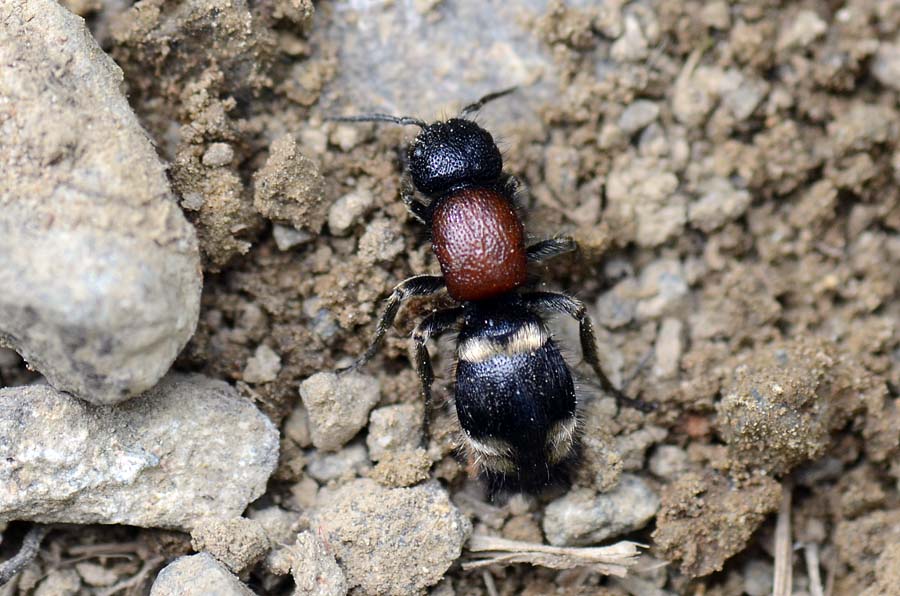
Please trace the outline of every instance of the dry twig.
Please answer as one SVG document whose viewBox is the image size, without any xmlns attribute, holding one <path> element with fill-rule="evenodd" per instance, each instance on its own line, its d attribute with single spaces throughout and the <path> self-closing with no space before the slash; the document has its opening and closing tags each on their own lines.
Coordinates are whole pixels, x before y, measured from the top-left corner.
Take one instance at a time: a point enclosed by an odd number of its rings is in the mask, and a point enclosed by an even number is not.
<svg viewBox="0 0 900 596">
<path fill-rule="evenodd" d="M 468 551 L 476 556 L 462 565 L 465 570 L 477 569 L 492 565 L 503 565 L 522 563 L 557 569 L 566 569 L 584 566 L 590 566 L 593 570 L 602 574 L 624 577 L 629 569 L 638 561 L 640 544 L 628 541 L 624 541 L 605 547 L 557 547 L 536 543 L 531 543 L 509 540 L 492 536 L 473 536 L 468 543 Z"/>
<path fill-rule="evenodd" d="M 811 596 L 825 596 L 825 592 L 823 588 L 820 571 L 820 566 L 818 548 L 818 544 L 814 543 L 807 543 L 804 549 L 805 560 L 810 583 L 810 592 Z"/>
<path fill-rule="evenodd" d="M 777 520 L 775 536 L 775 566 L 773 596 L 790 596 L 792 592 L 792 551 L 791 528 L 791 496 L 792 488 L 789 482 L 784 482 L 782 489 L 782 501 Z"/>
<path fill-rule="evenodd" d="M 10 559 L 0 565 L 0 586 L 4 585 L 10 581 L 13 577 L 32 561 L 39 551 L 40 545 L 49 530 L 48 526 L 38 525 L 34 525 L 28 532 L 25 537 L 20 551 Z"/>
</svg>

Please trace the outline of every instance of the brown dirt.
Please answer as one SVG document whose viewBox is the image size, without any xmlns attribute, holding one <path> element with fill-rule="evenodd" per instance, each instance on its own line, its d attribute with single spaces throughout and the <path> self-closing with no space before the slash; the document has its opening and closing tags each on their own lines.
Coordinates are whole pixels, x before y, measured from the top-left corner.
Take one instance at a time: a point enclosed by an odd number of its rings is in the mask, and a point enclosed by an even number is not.
<svg viewBox="0 0 900 596">
<path fill-rule="evenodd" d="M 823 575 L 835 579 L 835 595 L 895 588 L 899 555 L 888 528 L 899 528 L 900 323 L 900 126 L 897 89 L 877 80 L 876 52 L 900 33 L 900 4 L 881 1 L 638 2 L 630 16 L 645 33 L 645 57 L 630 59 L 641 47 L 614 43 L 622 23 L 600 9 L 568 9 L 561 1 L 521 21 L 550 59 L 552 98 L 530 99 L 527 85 L 517 93 L 533 114 L 529 120 L 499 120 L 505 142 L 506 166 L 528 184 L 529 232 L 536 237 L 569 231 L 585 244 L 580 256 L 560 258 L 540 271 L 544 279 L 599 308 L 615 297 L 622 319 L 601 330 L 601 347 L 613 378 L 628 378 L 648 352 L 654 355 L 628 389 L 660 407 L 652 415 L 588 409 L 588 427 L 604 426 L 587 443 L 590 460 L 577 480 L 606 488 L 624 468 L 655 479 L 664 499 L 655 524 L 633 536 L 670 563 L 656 585 L 676 593 L 741 594 L 753 562 L 769 562 L 780 481 L 794 482 L 794 540 L 819 548 Z M 172 166 L 171 183 L 200 234 L 206 272 L 200 325 L 177 365 L 234 383 L 279 424 L 296 408 L 301 380 L 347 362 L 364 350 L 384 295 L 401 278 L 438 270 L 428 242 L 398 198 L 402 166 L 398 151 L 410 132 L 396 128 L 323 123 L 321 105 L 343 68 L 327 5 L 310 21 L 309 3 L 292 1 L 147 0 L 128 10 L 98 2 L 67 2 L 82 13 L 126 74 L 133 105 Z M 66 565 L 84 549 L 121 579 L 137 573 L 141 561 L 188 551 L 190 539 L 145 529 L 89 528 L 54 532 L 42 562 L 44 570 Z M 417 402 L 420 388 L 406 357 L 406 337 L 420 316 L 447 301 L 439 298 L 412 301 L 368 370 L 381 381 L 382 405 Z M 598 576 L 516 566 L 491 572 L 499 594 L 626 594 L 625 589 Z M 456 459 L 452 417 L 438 413 L 432 423 L 432 476 L 443 480 L 456 498 L 472 487 Z M 281 465 L 266 500 L 289 507 L 316 482 L 302 473 L 309 450 L 286 437 Z M 375 200 L 344 236 L 332 235 L 323 223 L 328 205 L 363 187 Z M 541 500 L 491 526 L 483 508 L 475 523 L 514 538 L 539 538 Z M 424 456 L 411 452 L 408 463 L 385 459 L 369 474 L 388 485 L 402 486 L 420 479 Z M 687 472 L 678 478 L 653 477 L 647 464 L 660 443 L 682 450 Z M 261 343 L 282 358 L 275 380 L 251 384 L 243 372 Z M 282 137 L 292 134 L 307 166 L 293 185 L 275 158 Z M 253 204 L 261 177 L 278 180 L 295 208 Z M 638 100 L 649 100 L 660 108 L 652 122 L 629 134 L 623 114 Z M 276 246 L 272 225 L 288 223 L 311 232 L 309 239 L 283 252 Z M 449 572 L 458 594 L 487 594 L 483 577 L 454 568 Z M 289 594 L 290 580 L 273 576 L 260 566 L 249 577 L 254 589 Z M 11 385 L 30 379 L 20 363 L 1 354 L 0 371 Z M 812 14 L 826 27 L 809 39 L 792 37 L 793 25 Z M 808 590 L 809 575 L 798 552 L 794 569 L 796 590 Z M 106 542 L 130 545 L 128 562 L 110 555 Z M 205 156 L 214 143 L 228 143 L 227 161 Z M 41 579 L 31 572 L 18 583 L 21 594 Z M 426 17 L 442 11 L 440 3 L 421 3 Z M 667 342 L 657 341 L 669 320 L 677 323 Z M 437 381 L 438 398 L 447 399 L 447 374 Z M 364 112 L 372 105 L 347 102 L 347 112 Z M 459 106 L 480 92 L 445 98 Z M 653 368 L 666 357 L 676 362 L 672 371 Z M 655 279 L 641 273 L 656 267 L 666 272 Z"/>
</svg>

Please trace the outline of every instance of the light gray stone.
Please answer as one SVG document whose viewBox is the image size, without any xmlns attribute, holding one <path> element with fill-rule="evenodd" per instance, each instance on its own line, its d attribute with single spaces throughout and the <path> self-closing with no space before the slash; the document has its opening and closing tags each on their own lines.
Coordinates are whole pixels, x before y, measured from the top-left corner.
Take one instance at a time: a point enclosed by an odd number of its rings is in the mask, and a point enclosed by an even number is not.
<svg viewBox="0 0 900 596">
<path fill-rule="evenodd" d="M 262 383 L 274 381 L 281 369 L 281 358 L 277 353 L 265 344 L 260 344 L 255 351 L 254 355 L 249 359 L 243 373 L 243 380 L 248 383 Z"/>
<path fill-rule="evenodd" d="M 360 188 L 337 199 L 328 210 L 328 224 L 330 232 L 335 235 L 343 236 L 348 234 L 364 214 L 374 206 L 374 197 L 371 191 L 364 188 Z"/>
<path fill-rule="evenodd" d="M 197 322 L 201 284 L 200 259 L 195 232 L 183 216 L 170 191 L 164 167 L 123 95 L 123 72 L 95 43 L 83 21 L 52 0 L 11 0 L 0 4 L 0 99 L 3 140 L 0 146 L 0 285 L 0 342 L 16 350 L 56 388 L 97 403 L 117 403 L 150 388 L 164 375 L 193 332 Z"/>
<path fill-rule="evenodd" d="M 271 421 L 226 383 L 195 375 L 172 374 L 139 398 L 114 407 L 92 405 L 43 385 L 0 389 L 0 487 L 0 521 L 30 520 L 48 523 L 119 524 L 189 530 L 202 518 L 231 518 L 239 516 L 249 503 L 261 495 L 277 463 L 279 435 Z"/>
<path fill-rule="evenodd" d="M 222 596 L 251 596 L 255 593 L 206 552 L 195 555 L 180 557 L 163 569 L 158 575 L 151 588 L 150 596 L 207 596 L 211 595 Z"/>
<path fill-rule="evenodd" d="M 378 462 L 387 452 L 396 452 L 404 450 L 412 450 L 419 446 L 422 440 L 423 413 L 421 407 L 411 404 L 401 404 L 379 408 L 371 412 L 366 443 L 372 460 Z"/>
<path fill-rule="evenodd" d="M 619 484 L 612 492 L 598 495 L 589 489 L 577 489 L 552 502 L 547 506 L 543 523 L 544 532 L 549 543 L 557 546 L 570 545 L 588 545 L 597 543 L 644 527 L 659 509 L 659 498 L 644 480 L 634 475 L 623 474 Z"/>
</svg>

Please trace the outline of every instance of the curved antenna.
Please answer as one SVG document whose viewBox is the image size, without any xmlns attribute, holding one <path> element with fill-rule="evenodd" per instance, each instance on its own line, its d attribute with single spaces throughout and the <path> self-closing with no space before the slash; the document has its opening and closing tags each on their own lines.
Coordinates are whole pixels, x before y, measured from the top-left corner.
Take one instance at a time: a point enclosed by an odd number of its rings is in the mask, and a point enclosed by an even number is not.
<svg viewBox="0 0 900 596">
<path fill-rule="evenodd" d="M 514 92 L 517 88 L 517 86 L 513 86 L 508 88 L 487 94 L 475 102 L 464 107 L 460 112 L 459 117 L 464 117 L 481 109 L 486 104 L 494 100 Z"/>
<path fill-rule="evenodd" d="M 427 127 L 427 123 L 420 119 L 412 117 L 400 117 L 387 114 L 374 113 L 372 114 L 365 114 L 349 116 L 331 116 L 325 117 L 325 121 L 352 122 L 386 122 L 401 125 L 415 125 L 421 128 Z"/>
</svg>

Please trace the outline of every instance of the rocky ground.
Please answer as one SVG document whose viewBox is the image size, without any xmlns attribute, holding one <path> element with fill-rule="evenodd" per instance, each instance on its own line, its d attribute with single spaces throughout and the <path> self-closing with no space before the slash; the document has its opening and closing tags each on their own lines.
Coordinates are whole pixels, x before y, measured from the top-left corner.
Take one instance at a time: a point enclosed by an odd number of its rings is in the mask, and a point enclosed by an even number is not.
<svg viewBox="0 0 900 596">
<path fill-rule="evenodd" d="M 0 589 L 0 594 L 530 594 L 810 594 L 893 594 L 900 583 L 900 287 L 900 2 L 895 0 L 801 1 L 428 1 L 371 3 L 298 0 L 0 0 L 0 346 L 0 561 L 10 559 L 40 526 L 48 529 L 37 556 Z M 581 250 L 535 269 L 536 284 L 584 299 L 597 325 L 603 364 L 614 382 L 658 407 L 648 414 L 615 406 L 578 363 L 577 326 L 561 319 L 553 326 L 581 378 L 584 459 L 570 491 L 489 501 L 462 459 L 451 405 L 451 342 L 433 345 L 438 399 L 425 433 L 419 383 L 405 355 L 406 337 L 421 315 L 449 302 L 445 296 L 407 304 L 378 356 L 360 374 L 332 375 L 365 349 L 386 291 L 407 275 L 439 271 L 428 240 L 399 200 L 405 146 L 415 130 L 325 121 L 328 115 L 380 111 L 435 120 L 487 93 L 513 85 L 518 91 L 483 108 L 477 119 L 501 141 L 506 168 L 527 183 L 528 232 L 535 238 L 570 232 Z M 612 551 L 593 548 L 625 540 L 648 545 L 635 560 L 626 542 Z"/>
</svg>

